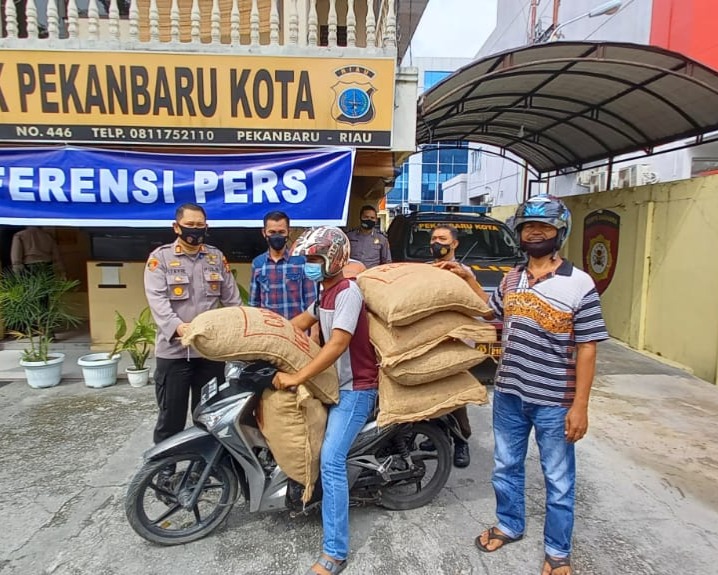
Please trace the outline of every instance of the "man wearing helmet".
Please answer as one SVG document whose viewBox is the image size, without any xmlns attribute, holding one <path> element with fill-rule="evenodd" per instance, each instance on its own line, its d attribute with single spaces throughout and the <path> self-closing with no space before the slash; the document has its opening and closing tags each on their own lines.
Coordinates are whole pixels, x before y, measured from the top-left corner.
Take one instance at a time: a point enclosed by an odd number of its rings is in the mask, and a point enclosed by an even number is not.
<svg viewBox="0 0 718 575">
<path fill-rule="evenodd" d="M 503 353 L 497 373 L 493 405 L 493 420 L 495 440 L 493 482 L 497 503 L 497 525 L 482 532 L 474 542 L 483 552 L 492 552 L 523 537 L 525 528 L 524 464 L 530 431 L 534 428 L 546 485 L 546 516 L 544 528 L 545 559 L 541 575 L 568 575 L 572 573 L 570 558 L 574 515 L 575 471 L 574 444 L 584 436 L 588 427 L 588 401 L 595 369 L 596 343 L 608 337 L 602 316 L 599 297 L 592 279 L 558 254 L 571 231 L 571 215 L 564 203 L 557 198 L 544 195 L 531 198 L 519 207 L 511 224 L 528 259 L 527 263 L 508 272 L 496 292 L 489 297 L 472 275 L 455 266 L 449 268 L 465 279 L 478 295 L 488 302 L 496 316 L 504 320 Z"/>
<path fill-rule="evenodd" d="M 306 231 L 295 243 L 293 255 L 306 257 L 305 276 L 321 283 L 322 288 L 319 303 L 291 320 L 293 325 L 302 330 L 307 330 L 318 321 L 321 334 L 325 343 L 316 357 L 296 374 L 277 373 L 273 385 L 279 389 L 293 389 L 335 364 L 339 378 L 340 394 L 339 403 L 330 408 L 321 457 L 323 544 L 322 553 L 305 575 L 333 575 L 341 572 L 346 566 L 349 549 L 349 508 L 347 470 L 347 455 L 354 440 L 374 409 L 378 384 L 378 360 L 369 339 L 367 314 L 362 294 L 358 286 L 344 276 L 343 270 L 349 259 L 349 239 L 338 227 L 322 227 Z"/>
</svg>

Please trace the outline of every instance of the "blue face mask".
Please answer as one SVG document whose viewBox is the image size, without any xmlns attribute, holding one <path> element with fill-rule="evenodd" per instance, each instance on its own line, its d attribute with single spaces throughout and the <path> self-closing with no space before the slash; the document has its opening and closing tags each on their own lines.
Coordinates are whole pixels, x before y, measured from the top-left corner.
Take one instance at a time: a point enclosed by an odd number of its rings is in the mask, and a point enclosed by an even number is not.
<svg viewBox="0 0 718 575">
<path fill-rule="evenodd" d="M 321 263 L 314 263 L 306 262 L 304 265 L 304 275 L 310 280 L 316 282 L 322 281 L 324 278 L 324 276 Z"/>
</svg>

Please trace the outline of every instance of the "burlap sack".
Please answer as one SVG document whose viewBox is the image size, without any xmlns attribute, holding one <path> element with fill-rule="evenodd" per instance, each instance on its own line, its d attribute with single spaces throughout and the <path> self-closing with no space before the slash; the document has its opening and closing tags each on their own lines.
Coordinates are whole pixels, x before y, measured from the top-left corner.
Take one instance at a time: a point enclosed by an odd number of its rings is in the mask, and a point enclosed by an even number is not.
<svg viewBox="0 0 718 575">
<path fill-rule="evenodd" d="M 271 362 L 281 370 L 290 373 L 295 373 L 309 363 L 319 353 L 320 347 L 283 317 L 269 310 L 250 307 L 228 307 L 207 311 L 197 316 L 191 323 L 186 333 L 182 338 L 183 345 L 191 345 L 205 358 L 218 361 L 241 360 L 265 360 Z M 311 394 L 324 403 L 331 404 L 339 402 L 338 379 L 335 367 L 331 367 L 306 383 Z"/>
<path fill-rule="evenodd" d="M 467 345 L 461 341 L 447 341 L 438 345 L 421 356 L 401 362 L 390 367 L 384 367 L 384 373 L 398 383 L 408 386 L 414 386 L 432 382 L 466 371 L 485 360 L 489 356 Z"/>
<path fill-rule="evenodd" d="M 465 372 L 441 380 L 414 387 L 398 384 L 381 371 L 379 386 L 379 414 L 377 420 L 378 426 L 384 426 L 395 423 L 403 423 L 419 421 L 439 417 L 469 403 L 480 405 L 487 403 L 487 392 L 485 387 L 469 373 Z"/>
<path fill-rule="evenodd" d="M 303 386 L 299 386 L 297 392 L 277 391 L 266 390 L 263 394 L 257 413 L 258 425 L 268 444 L 277 463 L 287 476 L 305 486 L 303 501 L 308 502 L 319 474 L 320 454 L 325 432 L 327 419 L 327 410 L 319 400 L 313 398 L 308 390 Z"/>
<path fill-rule="evenodd" d="M 457 312 L 448 311 L 438 313 L 424 318 L 409 326 L 390 328 L 372 313 L 368 313 L 370 337 L 372 343 L 381 357 L 382 367 L 389 367 L 404 361 L 421 356 L 443 342 L 458 339 L 468 339 L 477 342 L 495 342 L 497 338 L 496 328 L 491 324 L 476 319 Z"/>
<path fill-rule="evenodd" d="M 434 267 L 428 264 L 410 263 L 397 263 L 374 267 L 358 275 L 357 281 L 364 295 L 367 307 L 391 327 L 408 325 L 435 313 L 443 311 L 456 311 L 473 316 L 479 316 L 489 311 L 488 307 L 469 286 L 466 282 L 451 272 Z"/>
</svg>

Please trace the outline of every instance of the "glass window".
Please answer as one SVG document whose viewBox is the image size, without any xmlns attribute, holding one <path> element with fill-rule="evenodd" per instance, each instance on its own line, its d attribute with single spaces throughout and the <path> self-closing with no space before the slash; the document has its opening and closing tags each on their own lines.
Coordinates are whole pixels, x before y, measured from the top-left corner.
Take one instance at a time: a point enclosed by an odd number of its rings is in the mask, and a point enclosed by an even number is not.
<svg viewBox="0 0 718 575">
<path fill-rule="evenodd" d="M 703 175 L 710 175 L 718 172 L 718 158 L 692 158 L 691 177 L 697 177 Z"/>
<path fill-rule="evenodd" d="M 453 72 L 445 71 L 424 71 L 424 90 L 428 90 L 435 85 L 451 74 Z"/>
<path fill-rule="evenodd" d="M 437 149 L 430 149 L 422 152 L 422 164 L 437 164 L 438 154 L 439 153 Z"/>
<path fill-rule="evenodd" d="M 517 249 L 514 238 L 505 227 L 494 223 L 469 221 L 465 222 L 450 222 L 457 228 L 459 245 L 456 251 L 456 258 L 460 260 L 465 257 L 467 262 L 474 260 L 512 258 L 517 256 Z M 412 228 L 407 251 L 407 257 L 431 260 L 432 258 L 429 245 L 431 232 L 440 222 L 423 222 L 415 223 Z"/>
<path fill-rule="evenodd" d="M 439 151 L 439 159 L 440 163 L 459 164 L 468 164 L 468 149 L 464 148 L 445 148 L 440 150 Z"/>
</svg>

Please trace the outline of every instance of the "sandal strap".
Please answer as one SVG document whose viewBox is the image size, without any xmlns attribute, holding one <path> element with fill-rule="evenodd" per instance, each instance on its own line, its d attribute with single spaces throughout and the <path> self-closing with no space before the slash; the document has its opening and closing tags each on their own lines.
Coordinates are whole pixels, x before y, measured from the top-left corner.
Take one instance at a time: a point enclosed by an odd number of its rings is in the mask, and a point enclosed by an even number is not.
<svg viewBox="0 0 718 575">
<path fill-rule="evenodd" d="M 493 540 L 497 540 L 503 543 L 509 543 L 517 541 L 521 539 L 521 537 L 513 538 L 499 532 L 496 526 L 492 526 L 488 531 L 489 541 Z"/>
<path fill-rule="evenodd" d="M 552 571 L 559 568 L 564 567 L 571 567 L 570 556 L 555 558 L 547 554 L 545 556 L 545 560 L 549 565 Z"/>
<path fill-rule="evenodd" d="M 314 563 L 327 571 L 331 575 L 336 575 L 342 572 L 346 565 L 346 560 L 339 562 L 333 561 L 321 555 Z M 312 568 L 308 573 L 316 573 Z"/>
</svg>

